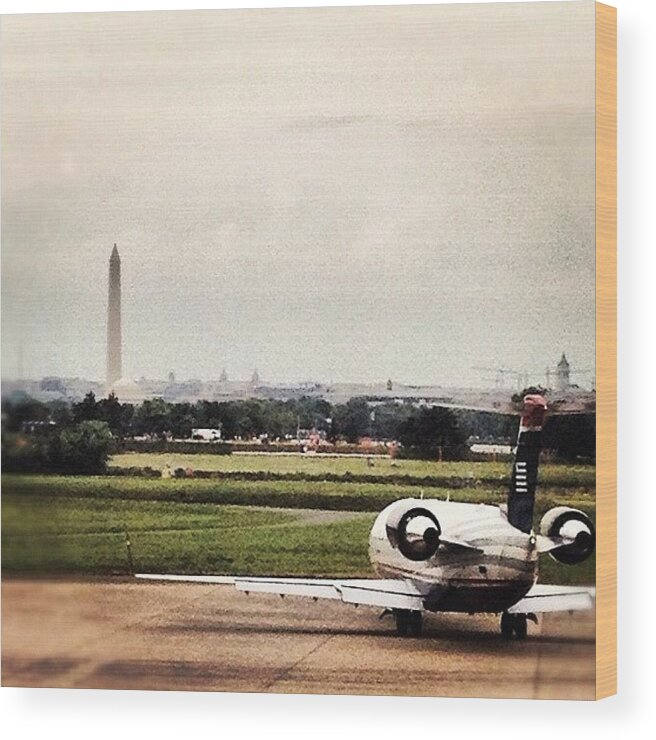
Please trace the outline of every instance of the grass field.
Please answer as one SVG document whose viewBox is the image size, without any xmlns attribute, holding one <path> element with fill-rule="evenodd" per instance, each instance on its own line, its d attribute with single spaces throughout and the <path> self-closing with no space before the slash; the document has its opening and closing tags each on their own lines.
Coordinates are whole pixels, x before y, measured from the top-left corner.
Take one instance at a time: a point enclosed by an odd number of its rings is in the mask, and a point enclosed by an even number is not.
<svg viewBox="0 0 656 740">
<path fill-rule="evenodd" d="M 63 497 L 150 500 L 192 503 L 202 503 L 375 512 L 399 498 L 420 496 L 468 502 L 500 503 L 506 499 L 504 489 L 466 488 L 454 490 L 436 487 L 395 486 L 378 483 L 365 483 L 309 481 L 253 481 L 226 479 L 155 479 L 135 477 L 100 476 L 77 476 L 3 475 L 3 490 L 28 495 L 40 494 Z M 594 509 L 594 492 L 586 489 L 567 489 L 540 487 L 537 500 L 538 512 L 557 504 L 566 504 L 587 510 Z"/>
<path fill-rule="evenodd" d="M 85 476 L 3 475 L 2 540 L 4 573 L 43 573 L 126 574 L 131 571 L 125 535 L 129 531 L 134 569 L 145 571 L 191 573 L 351 576 L 372 575 L 367 554 L 368 534 L 376 512 L 398 498 L 419 496 L 469 502 L 502 503 L 505 499 L 509 467 L 506 463 L 430 462 L 375 458 L 371 468 L 365 459 L 244 455 L 167 455 L 133 453 L 116 456 L 111 463 L 121 467 L 188 467 L 225 472 L 226 477 L 165 479 L 123 475 Z M 595 515 L 594 467 L 542 465 L 536 515 L 557 504 L 567 504 Z M 542 578 L 544 582 L 587 583 L 594 582 L 594 559 L 570 569 L 544 557 Z M 265 479 L 241 479 L 263 474 Z"/>
<path fill-rule="evenodd" d="M 2 552 L 4 573 L 39 573 L 126 574 L 131 572 L 126 543 L 126 530 L 130 536 L 134 570 L 155 572 L 272 575 L 359 576 L 373 575 L 367 557 L 368 533 L 375 515 L 360 513 L 334 522 L 327 515 L 325 523 L 307 523 L 308 512 L 233 506 L 103 498 L 80 498 L 60 495 L 14 492 L 4 485 L 2 514 Z M 547 557 L 542 560 L 542 582 L 589 583 L 594 582 L 594 558 L 577 567 L 560 566 Z"/>
<path fill-rule="evenodd" d="M 156 572 L 262 574 L 330 574 L 347 575 L 367 572 L 367 534 L 374 516 L 359 514 L 348 520 L 314 525 L 305 523 L 303 514 L 245 507 L 185 504 L 161 502 L 65 498 L 4 493 L 2 514 L 3 570 L 7 572 L 126 574 L 130 572 L 125 533 L 129 531 L 135 570 Z"/>
<path fill-rule="evenodd" d="M 383 457 L 372 457 L 373 467 L 369 466 L 365 458 L 333 457 L 314 455 L 279 456 L 275 455 L 240 454 L 230 455 L 191 454 L 126 453 L 113 456 L 109 466 L 124 468 L 150 467 L 159 471 L 168 465 L 173 469 L 189 467 L 198 471 L 219 471 L 227 473 L 267 473 L 281 475 L 291 475 L 298 474 L 312 476 L 331 475 L 343 475 L 427 478 L 461 478 L 466 481 L 497 481 L 501 483 L 509 478 L 511 464 L 504 462 L 444 462 L 417 460 L 393 460 Z M 595 466 L 549 464 L 540 466 L 540 480 L 548 486 L 582 488 L 590 488 L 595 486 Z"/>
</svg>

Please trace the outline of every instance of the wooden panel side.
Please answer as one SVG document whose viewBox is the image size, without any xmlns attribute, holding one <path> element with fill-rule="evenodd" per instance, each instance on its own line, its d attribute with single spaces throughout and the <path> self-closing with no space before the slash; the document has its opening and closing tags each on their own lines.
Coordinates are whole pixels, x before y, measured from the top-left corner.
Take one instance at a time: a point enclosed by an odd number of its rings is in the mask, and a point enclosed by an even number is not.
<svg viewBox="0 0 656 740">
<path fill-rule="evenodd" d="M 598 537 L 596 575 L 597 599 L 596 622 L 596 699 L 614 695 L 617 689 L 617 528 L 616 471 L 617 466 L 616 411 L 616 374 L 617 352 L 616 327 L 616 183 L 617 177 L 616 114 L 616 9 L 596 2 L 596 56 L 595 79 L 596 109 L 596 316 L 597 464 L 596 496 Z"/>
</svg>

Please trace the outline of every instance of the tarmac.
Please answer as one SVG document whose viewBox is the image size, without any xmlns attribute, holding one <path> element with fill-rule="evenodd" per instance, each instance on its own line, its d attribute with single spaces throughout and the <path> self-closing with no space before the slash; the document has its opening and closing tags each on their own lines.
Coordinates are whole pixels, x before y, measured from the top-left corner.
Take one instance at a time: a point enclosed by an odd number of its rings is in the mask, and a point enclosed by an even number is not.
<svg viewBox="0 0 656 740">
<path fill-rule="evenodd" d="M 9 686 L 295 693 L 359 694 L 505 698 L 593 699 L 595 686 L 595 612 L 544 615 L 537 626 L 530 623 L 526 642 L 502 640 L 497 615 L 427 615 L 423 637 L 396 637 L 392 618 L 379 619 L 379 610 L 292 597 L 245 595 L 228 586 L 143 582 L 126 579 L 50 580 L 10 578 L 2 582 L 2 685 Z"/>
</svg>

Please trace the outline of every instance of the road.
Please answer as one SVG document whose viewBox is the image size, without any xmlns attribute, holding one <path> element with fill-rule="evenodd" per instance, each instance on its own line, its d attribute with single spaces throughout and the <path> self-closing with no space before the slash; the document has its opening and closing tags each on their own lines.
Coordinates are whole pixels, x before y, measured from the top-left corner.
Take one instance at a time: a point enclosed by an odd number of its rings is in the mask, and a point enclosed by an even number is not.
<svg viewBox="0 0 656 740">
<path fill-rule="evenodd" d="M 298 693 L 404 694 L 441 696 L 592 699 L 594 695 L 594 612 L 544 616 L 537 627 L 531 624 L 526 642 L 505 642 L 500 638 L 496 616 L 429 615 L 422 638 L 396 638 L 391 618 L 380 620 L 375 610 L 289 597 L 246 595 L 229 587 L 176 583 L 147 583 L 124 579 L 86 580 L 28 580 L 11 578 L 2 582 L 2 684 L 6 686 L 68 687 Z"/>
</svg>

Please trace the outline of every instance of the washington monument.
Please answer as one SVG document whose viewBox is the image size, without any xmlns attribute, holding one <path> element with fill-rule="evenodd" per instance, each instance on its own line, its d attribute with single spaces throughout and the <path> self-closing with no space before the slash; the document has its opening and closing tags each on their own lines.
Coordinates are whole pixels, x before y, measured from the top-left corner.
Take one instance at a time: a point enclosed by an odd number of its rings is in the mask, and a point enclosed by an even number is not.
<svg viewBox="0 0 656 740">
<path fill-rule="evenodd" d="M 109 261 L 108 315 L 107 328 L 107 374 L 106 379 L 109 388 L 122 377 L 122 344 L 121 321 L 121 263 L 116 244 L 115 243 Z"/>
</svg>

